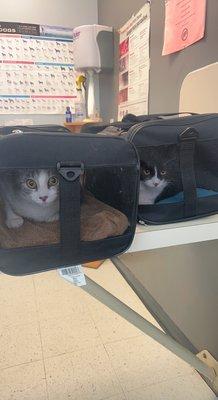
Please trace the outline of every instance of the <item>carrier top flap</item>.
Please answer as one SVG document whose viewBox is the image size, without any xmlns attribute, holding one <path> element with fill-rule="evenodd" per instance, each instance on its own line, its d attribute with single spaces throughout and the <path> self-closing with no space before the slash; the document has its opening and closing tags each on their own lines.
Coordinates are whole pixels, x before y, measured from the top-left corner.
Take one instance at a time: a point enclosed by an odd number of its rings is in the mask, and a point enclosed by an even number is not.
<svg viewBox="0 0 218 400">
<path fill-rule="evenodd" d="M 128 131 L 127 136 L 128 140 L 133 141 L 137 147 L 154 146 L 173 144 L 176 144 L 178 141 L 178 136 L 189 127 L 195 128 L 198 133 L 199 140 L 203 140 L 218 139 L 218 132 L 217 134 L 218 124 L 218 113 L 214 113 L 210 114 L 195 115 L 183 117 L 162 120 L 158 120 L 140 123 L 135 125 Z M 214 129 L 215 126 L 217 129 Z"/>
<path fill-rule="evenodd" d="M 109 124 L 101 123 L 90 123 L 84 124 L 81 128 L 81 133 L 89 133 L 96 134 L 101 132 L 107 128 L 110 127 L 116 127 L 116 128 L 121 130 L 122 131 L 127 131 L 137 122 L 133 121 L 117 121 Z"/>
<path fill-rule="evenodd" d="M 134 146 L 123 138 L 119 137 L 110 137 L 109 141 L 107 136 L 95 135 L 97 136 L 83 134 L 81 135 L 56 134 L 36 133 L 25 133 L 21 134 L 13 134 L 6 136 L 1 136 L 0 145 L 0 169 L 11 168 L 48 168 L 54 166 L 54 163 L 71 161 L 81 163 L 85 162 L 86 166 L 94 167 L 97 166 L 106 166 L 111 165 L 115 167 L 125 165 L 134 166 L 138 157 Z"/>
<path fill-rule="evenodd" d="M 66 132 L 70 133 L 70 130 L 65 127 L 61 125 L 51 124 L 48 124 L 44 125 L 20 125 L 6 126 L 0 127 L 0 135 L 6 135 L 15 133 L 34 132 Z"/>
</svg>

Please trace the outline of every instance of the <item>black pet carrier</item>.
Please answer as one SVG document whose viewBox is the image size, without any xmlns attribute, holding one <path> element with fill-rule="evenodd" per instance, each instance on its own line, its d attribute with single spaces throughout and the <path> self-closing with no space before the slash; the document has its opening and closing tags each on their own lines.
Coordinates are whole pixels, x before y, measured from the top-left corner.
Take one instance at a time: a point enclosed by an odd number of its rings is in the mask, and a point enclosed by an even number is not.
<svg viewBox="0 0 218 400">
<path fill-rule="evenodd" d="M 141 223 L 154 224 L 160 224 L 188 220 L 218 213 L 218 159 L 217 155 L 218 147 L 218 114 L 210 114 L 175 117 L 171 114 L 164 115 L 134 116 L 130 115 L 125 117 L 123 123 L 123 130 L 120 124 L 117 134 L 123 136 L 134 144 L 138 152 L 141 163 L 138 219 Z M 127 133 L 125 128 L 128 123 L 133 124 Z M 103 130 L 110 135 L 110 126 Z"/>
<path fill-rule="evenodd" d="M 99 259 L 104 259 L 125 251 L 131 243 L 134 235 L 137 213 L 137 203 L 139 183 L 139 161 L 134 145 L 123 138 L 115 137 L 110 138 L 99 135 L 72 135 L 56 133 L 23 133 L 1 136 L 0 145 L 0 192 L 1 196 L 0 211 L 0 270 L 5 273 L 19 275 L 32 273 L 64 266 L 68 266 Z M 104 192 L 100 189 L 104 185 Z"/>
<path fill-rule="evenodd" d="M 217 156 L 218 136 L 217 130 L 218 122 L 218 114 L 206 114 L 204 115 L 195 115 L 179 118 L 156 120 L 155 121 L 143 122 L 132 127 L 128 132 L 127 137 L 136 147 L 140 158 L 141 168 L 140 193 L 145 187 L 145 194 L 150 193 L 149 190 L 156 190 L 157 196 L 150 201 L 149 196 L 146 204 L 146 195 L 144 204 L 139 199 L 138 219 L 143 222 L 153 224 L 166 223 L 186 220 L 196 218 L 213 214 L 218 212 L 218 160 Z M 153 186 L 148 188 L 145 184 L 150 177 Z"/>
</svg>

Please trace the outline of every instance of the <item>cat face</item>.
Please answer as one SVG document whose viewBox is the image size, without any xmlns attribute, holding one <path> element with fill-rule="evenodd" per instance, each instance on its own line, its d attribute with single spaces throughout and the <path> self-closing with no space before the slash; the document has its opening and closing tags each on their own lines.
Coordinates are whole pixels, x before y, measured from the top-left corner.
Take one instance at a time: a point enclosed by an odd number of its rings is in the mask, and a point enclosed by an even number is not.
<svg viewBox="0 0 218 400">
<path fill-rule="evenodd" d="M 168 179 L 168 175 L 166 167 L 154 166 L 149 165 L 148 163 L 142 162 L 141 163 L 140 174 L 140 178 L 144 183 L 147 187 L 160 189 L 165 187 L 169 182 Z"/>
<path fill-rule="evenodd" d="M 165 145 L 160 147 L 159 146 L 151 148 L 143 149 L 143 151 L 140 155 L 141 162 L 140 163 L 140 178 L 144 183 L 147 187 L 160 189 L 165 187 L 170 184 L 174 184 L 178 179 L 178 173 L 179 169 L 178 162 L 179 158 L 178 157 L 177 148 L 169 145 Z"/>
<path fill-rule="evenodd" d="M 54 170 L 50 170 L 43 169 L 39 170 L 27 170 L 19 173 L 19 177 L 17 183 L 17 189 L 24 198 L 44 207 L 48 206 L 56 200 L 57 200 L 59 191 L 59 183 L 57 175 Z"/>
</svg>

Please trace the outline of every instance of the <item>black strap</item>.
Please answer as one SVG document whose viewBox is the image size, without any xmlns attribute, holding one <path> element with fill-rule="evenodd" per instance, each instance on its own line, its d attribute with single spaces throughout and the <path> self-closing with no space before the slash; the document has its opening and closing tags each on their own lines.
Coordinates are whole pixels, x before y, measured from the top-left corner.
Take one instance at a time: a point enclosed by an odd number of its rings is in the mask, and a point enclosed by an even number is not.
<svg viewBox="0 0 218 400">
<path fill-rule="evenodd" d="M 183 186 L 184 198 L 184 217 L 190 217 L 195 216 L 197 212 L 197 201 L 196 180 L 194 166 L 194 156 L 196 140 L 198 136 L 198 132 L 193 128 L 189 128 L 180 134 L 180 166 L 182 182 Z"/>
<path fill-rule="evenodd" d="M 71 162 L 63 163 L 58 163 L 57 168 L 60 175 L 60 240 L 62 253 L 65 260 L 69 260 L 69 262 L 72 262 L 72 259 L 78 251 L 80 239 L 80 208 L 81 198 L 80 200 L 81 192 L 80 177 L 82 170 L 82 166 Z"/>
</svg>

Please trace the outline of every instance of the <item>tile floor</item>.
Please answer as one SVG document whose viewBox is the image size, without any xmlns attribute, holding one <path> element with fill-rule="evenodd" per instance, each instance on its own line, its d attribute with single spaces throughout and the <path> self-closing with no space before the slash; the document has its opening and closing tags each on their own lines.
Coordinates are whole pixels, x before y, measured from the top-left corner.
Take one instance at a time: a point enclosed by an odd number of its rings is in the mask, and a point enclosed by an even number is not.
<svg viewBox="0 0 218 400">
<path fill-rule="evenodd" d="M 36 275 L 17 278 L 0 275 L 0 400 L 7 400 L 200 400 L 216 400 L 215 396 L 196 372 L 179 359 L 102 305 L 81 290 L 62 279 L 56 271 Z M 155 324 L 157 324 L 121 276 L 108 260 L 97 270 L 86 269 L 87 274 L 139 313 Z"/>
</svg>

